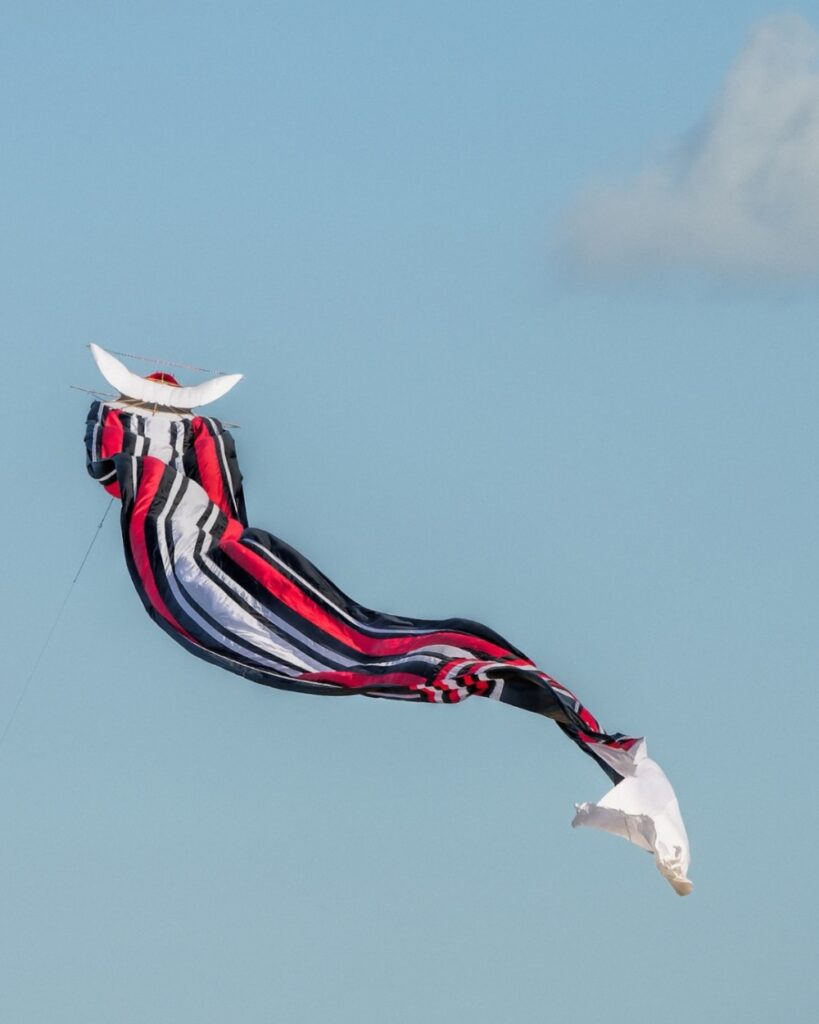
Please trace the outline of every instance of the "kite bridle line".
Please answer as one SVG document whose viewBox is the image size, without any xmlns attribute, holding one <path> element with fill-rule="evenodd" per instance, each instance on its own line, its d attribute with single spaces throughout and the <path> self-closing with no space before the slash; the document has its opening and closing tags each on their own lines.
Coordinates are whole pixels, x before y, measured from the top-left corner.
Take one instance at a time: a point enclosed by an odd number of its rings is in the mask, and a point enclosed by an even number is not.
<svg viewBox="0 0 819 1024">
<path fill-rule="evenodd" d="M 55 617 L 12 711 L 0 736 L 0 747 L 1 747 L 13 723 L 43 658 L 49 646 L 76 584 L 95 544 L 114 501 L 112 496 L 96 528 L 91 540 Z"/>
<path fill-rule="evenodd" d="M 75 385 L 69 383 L 68 387 L 73 390 L 76 390 L 102 398 L 107 398 L 113 400 L 118 400 L 119 397 L 110 392 L 105 392 L 95 389 L 90 389 Z"/>
<path fill-rule="evenodd" d="M 222 375 L 227 371 L 205 368 L 189 364 L 152 357 L 112 350 L 106 350 L 112 355 L 117 355 L 144 362 L 190 370 L 195 372 Z M 86 348 L 91 348 L 87 344 Z"/>
</svg>

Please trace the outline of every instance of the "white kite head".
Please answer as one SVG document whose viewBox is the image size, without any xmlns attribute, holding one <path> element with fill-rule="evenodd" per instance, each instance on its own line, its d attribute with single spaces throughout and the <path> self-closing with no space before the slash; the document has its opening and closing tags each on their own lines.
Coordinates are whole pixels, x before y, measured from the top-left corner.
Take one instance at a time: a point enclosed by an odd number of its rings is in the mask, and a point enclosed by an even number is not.
<svg viewBox="0 0 819 1024">
<path fill-rule="evenodd" d="M 242 378 L 243 374 L 233 374 L 214 377 L 197 385 L 186 387 L 180 386 L 172 375 L 162 372 L 152 374 L 148 377 L 142 377 L 132 372 L 110 353 L 92 342 L 89 347 L 96 364 L 106 381 L 119 392 L 120 400 L 146 407 L 186 411 L 211 403 L 231 390 Z"/>
</svg>

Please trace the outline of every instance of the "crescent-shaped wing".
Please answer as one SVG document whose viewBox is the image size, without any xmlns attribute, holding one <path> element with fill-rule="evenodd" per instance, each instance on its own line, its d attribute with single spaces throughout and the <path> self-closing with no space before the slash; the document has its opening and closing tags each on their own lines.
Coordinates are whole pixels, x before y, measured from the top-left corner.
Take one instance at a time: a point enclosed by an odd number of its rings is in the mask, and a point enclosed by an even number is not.
<svg viewBox="0 0 819 1024">
<path fill-rule="evenodd" d="M 132 372 L 110 353 L 92 342 L 89 347 L 96 364 L 103 376 L 122 396 L 148 406 L 159 406 L 182 410 L 188 410 L 210 403 L 223 396 L 242 379 L 243 374 L 235 374 L 219 376 L 193 386 L 181 387 L 143 378 Z"/>
</svg>

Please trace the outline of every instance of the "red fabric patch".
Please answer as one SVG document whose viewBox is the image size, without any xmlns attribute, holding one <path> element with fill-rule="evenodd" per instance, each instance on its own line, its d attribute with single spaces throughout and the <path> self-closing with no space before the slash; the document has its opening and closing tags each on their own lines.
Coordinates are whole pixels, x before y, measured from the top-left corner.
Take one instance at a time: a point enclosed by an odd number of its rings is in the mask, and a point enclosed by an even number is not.
<svg viewBox="0 0 819 1024">
<path fill-rule="evenodd" d="M 102 459 L 108 459 L 121 453 L 124 436 L 124 429 L 117 410 L 109 409 L 105 417 L 103 425 L 100 446 L 100 454 Z M 103 486 L 106 491 L 116 498 L 122 498 L 117 480 Z"/>
<path fill-rule="evenodd" d="M 350 671 L 329 670 L 313 673 L 308 672 L 300 674 L 298 679 L 305 681 L 311 681 L 333 683 L 352 689 L 361 688 L 371 688 L 375 686 L 389 686 L 415 688 L 418 684 L 422 677 L 407 673 L 390 673 L 382 675 L 372 675 Z"/>
<path fill-rule="evenodd" d="M 225 491 L 219 456 L 214 439 L 210 434 L 203 420 L 199 417 L 195 417 L 191 422 L 191 427 L 193 435 L 193 445 L 196 457 L 200 483 L 210 499 L 230 518 L 233 513 L 232 506 Z"/>
</svg>

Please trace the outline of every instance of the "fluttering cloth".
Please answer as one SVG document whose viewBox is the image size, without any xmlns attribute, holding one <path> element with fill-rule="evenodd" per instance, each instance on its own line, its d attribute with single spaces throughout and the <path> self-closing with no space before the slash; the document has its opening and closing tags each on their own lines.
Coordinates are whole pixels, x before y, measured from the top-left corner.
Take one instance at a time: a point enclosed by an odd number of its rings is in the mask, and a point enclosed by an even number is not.
<svg viewBox="0 0 819 1024">
<path fill-rule="evenodd" d="M 429 620 L 391 615 L 367 609 L 344 594 L 310 562 L 274 535 L 247 526 L 241 475 L 232 437 L 216 419 L 190 415 L 138 412 L 95 401 L 87 419 L 86 444 L 88 472 L 122 502 L 121 523 L 126 560 L 134 584 L 150 617 L 178 642 L 200 658 L 266 686 L 325 695 L 360 694 L 371 697 L 452 704 L 477 694 L 549 717 L 616 783 L 599 805 L 581 804 L 574 824 L 591 824 L 619 834 L 654 853 L 659 868 L 679 893 L 687 892 L 688 843 L 673 791 L 656 763 L 646 757 L 643 740 L 605 731 L 571 691 L 539 669 L 499 634 L 479 623 L 464 619 Z M 641 802 L 648 777 L 654 784 Z"/>
</svg>

